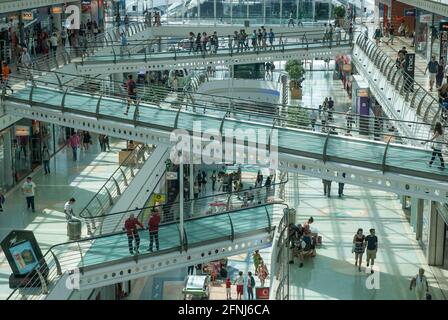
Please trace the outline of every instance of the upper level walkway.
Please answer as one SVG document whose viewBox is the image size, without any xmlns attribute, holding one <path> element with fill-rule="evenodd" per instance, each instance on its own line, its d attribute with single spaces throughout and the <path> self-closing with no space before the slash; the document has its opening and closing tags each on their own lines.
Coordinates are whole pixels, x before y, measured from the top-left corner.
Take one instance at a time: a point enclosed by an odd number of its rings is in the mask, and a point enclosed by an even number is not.
<svg viewBox="0 0 448 320">
<path fill-rule="evenodd" d="M 227 66 L 231 65 L 283 60 L 298 59 L 332 58 L 337 55 L 350 54 L 352 39 L 346 35 L 334 36 L 333 40 L 326 39 L 325 34 L 321 31 L 293 32 L 282 35 L 277 35 L 272 44 L 266 39 L 266 46 L 261 43 L 253 44 L 249 36 L 246 44 L 241 46 L 233 41 L 233 37 L 220 39 L 218 49 L 211 47 L 209 42 L 207 45 L 185 42 L 183 38 L 172 38 L 161 41 L 163 46 L 170 50 L 163 52 L 148 52 L 133 54 L 128 52 L 124 46 L 109 46 L 111 52 L 105 55 L 97 54 L 82 61 L 77 66 L 77 72 L 82 75 L 87 74 L 92 74 L 126 72 L 137 72 L 143 68 L 147 70 L 163 70 L 177 68 L 188 68 L 205 67 L 211 65 Z"/>
<path fill-rule="evenodd" d="M 415 146 L 392 144 L 390 139 L 385 142 L 364 140 L 352 137 L 321 133 L 282 126 L 282 119 L 270 114 L 256 114 L 242 110 L 238 111 L 212 104 L 198 103 L 188 106 L 194 110 L 186 110 L 187 105 L 180 105 L 175 109 L 166 109 L 153 104 L 137 104 L 129 115 L 122 115 L 126 104 L 123 99 L 85 94 L 67 87 L 53 88 L 39 85 L 38 80 L 33 84 L 16 88 L 13 94 L 5 94 L 3 98 L 7 113 L 64 125 L 69 123 L 73 126 L 128 139 L 138 138 L 145 143 L 171 145 L 170 137 L 173 129 L 184 129 L 191 133 L 198 130 L 229 138 L 239 132 L 254 130 L 261 130 L 270 136 L 262 143 L 258 142 L 258 148 L 278 147 L 278 155 L 279 165 L 291 170 L 302 168 L 304 174 L 326 176 L 338 181 L 361 183 L 355 178 L 367 174 L 366 169 L 378 179 L 388 179 L 382 183 L 372 183 L 370 186 L 383 189 L 396 184 L 391 182 L 395 179 L 402 190 L 394 190 L 398 193 L 417 192 L 418 196 L 438 201 L 445 201 L 448 192 L 446 184 L 448 172 L 428 165 L 432 150 L 424 147 L 421 143 L 428 145 L 427 140 L 406 137 L 408 141 L 413 141 Z M 348 172 L 346 179 L 333 171 L 337 166 L 336 172 Z M 213 112 L 204 113 L 205 107 Z M 336 167 L 331 169 L 329 163 L 333 163 Z M 364 184 L 371 179 L 362 179 Z M 323 167 L 316 171 L 318 165 Z M 353 168 L 364 169 L 358 171 Z"/>
</svg>

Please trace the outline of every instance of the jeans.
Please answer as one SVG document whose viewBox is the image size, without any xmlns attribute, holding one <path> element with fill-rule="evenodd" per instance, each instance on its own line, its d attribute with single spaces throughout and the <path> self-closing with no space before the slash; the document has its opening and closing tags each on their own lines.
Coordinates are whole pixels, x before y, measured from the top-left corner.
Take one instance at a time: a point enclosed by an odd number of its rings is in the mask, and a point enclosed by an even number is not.
<svg viewBox="0 0 448 320">
<path fill-rule="evenodd" d="M 344 187 L 344 183 L 338 183 L 338 194 L 339 196 L 343 195 Z"/>
<path fill-rule="evenodd" d="M 26 197 L 27 206 L 28 210 L 30 207 L 34 213 L 35 210 L 35 203 L 34 201 L 35 197 L 33 196 L 28 196 L 30 197 Z"/>
<path fill-rule="evenodd" d="M 79 147 L 75 146 L 77 147 L 72 147 L 73 155 L 73 160 L 76 161 L 77 159 L 77 148 Z"/>
<path fill-rule="evenodd" d="M 137 251 L 138 251 L 140 243 L 140 239 L 138 233 L 135 233 L 131 235 L 126 236 L 128 237 L 128 241 L 129 251 L 132 255 L 133 253 L 133 240 L 135 239 L 136 244 L 135 249 Z"/>
<path fill-rule="evenodd" d="M 43 162 L 45 174 L 50 174 L 50 169 L 49 162 L 51 161 L 47 160 L 44 160 Z"/>
<path fill-rule="evenodd" d="M 248 299 L 249 300 L 253 300 L 253 288 L 251 287 L 247 287 Z"/>
<path fill-rule="evenodd" d="M 150 244 L 149 248 L 151 252 L 153 248 L 153 243 L 155 239 L 156 249 L 159 250 L 159 244 L 158 231 L 151 231 L 149 232 L 150 238 Z"/>
<path fill-rule="evenodd" d="M 438 158 L 439 157 L 441 163 L 441 167 L 442 167 L 446 166 L 444 165 L 444 161 L 441 150 L 439 149 L 433 149 L 432 156 L 430 161 L 429 163 L 431 166 L 434 161 L 437 154 Z"/>
</svg>

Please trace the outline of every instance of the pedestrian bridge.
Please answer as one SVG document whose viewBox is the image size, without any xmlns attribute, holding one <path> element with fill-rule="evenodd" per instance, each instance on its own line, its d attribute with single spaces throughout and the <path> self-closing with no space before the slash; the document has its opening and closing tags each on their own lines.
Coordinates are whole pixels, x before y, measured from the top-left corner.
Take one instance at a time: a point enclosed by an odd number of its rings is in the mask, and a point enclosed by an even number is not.
<svg viewBox="0 0 448 320">
<path fill-rule="evenodd" d="M 251 44 L 250 35 L 249 36 L 249 49 L 240 51 L 235 44 L 229 47 L 227 37 L 219 40 L 220 46 L 214 53 L 199 50 L 196 54 L 193 50 L 189 50 L 191 44 L 183 42 L 185 38 L 171 38 L 159 43 L 159 47 L 165 47 L 167 51 L 154 52 L 132 53 L 127 51 L 126 47 L 111 45 L 107 47 L 111 50 L 109 54 L 96 54 L 87 58 L 76 64 L 76 70 L 79 75 L 91 75 L 130 72 L 137 72 L 143 69 L 150 71 L 183 68 L 191 69 L 210 66 L 226 66 L 253 63 L 262 63 L 276 61 L 286 61 L 292 59 L 323 59 L 341 55 L 350 54 L 352 49 L 352 40 L 346 35 L 341 35 L 341 39 L 325 40 L 323 31 L 308 31 L 304 32 L 292 32 L 281 36 L 277 35 L 273 47 L 269 46 L 269 40 L 265 49 L 258 47 L 254 49 Z"/>
</svg>

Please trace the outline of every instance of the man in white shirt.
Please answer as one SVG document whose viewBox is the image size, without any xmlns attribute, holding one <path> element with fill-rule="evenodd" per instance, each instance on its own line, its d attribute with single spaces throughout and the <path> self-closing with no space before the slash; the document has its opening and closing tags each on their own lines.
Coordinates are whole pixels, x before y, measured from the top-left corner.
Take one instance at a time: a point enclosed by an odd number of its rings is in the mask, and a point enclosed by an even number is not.
<svg viewBox="0 0 448 320">
<path fill-rule="evenodd" d="M 56 33 L 53 33 L 51 37 L 50 36 L 50 41 L 52 49 L 53 56 L 56 56 L 56 53 L 58 45 L 58 39 Z"/>
<path fill-rule="evenodd" d="M 76 200 L 73 198 L 70 199 L 70 200 L 65 203 L 64 207 L 64 211 L 66 218 L 67 222 L 68 221 L 74 218 L 74 215 L 72 206 L 75 202 Z"/>
<path fill-rule="evenodd" d="M 33 214 L 35 211 L 35 201 L 34 203 L 35 195 L 35 190 L 36 186 L 31 177 L 27 177 L 26 181 L 25 182 L 22 187 L 23 194 L 25 195 L 27 204 L 27 208 L 30 209 L 31 207 Z"/>
</svg>

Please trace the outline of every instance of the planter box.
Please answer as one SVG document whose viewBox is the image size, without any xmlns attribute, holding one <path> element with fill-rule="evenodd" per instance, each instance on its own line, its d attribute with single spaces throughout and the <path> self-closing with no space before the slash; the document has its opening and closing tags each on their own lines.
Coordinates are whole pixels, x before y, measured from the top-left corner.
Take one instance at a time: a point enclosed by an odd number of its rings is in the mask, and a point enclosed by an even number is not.
<svg viewBox="0 0 448 320">
<path fill-rule="evenodd" d="M 290 90 L 291 99 L 302 99 L 302 92 L 301 88 L 297 87 L 291 87 Z"/>
</svg>

